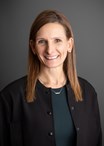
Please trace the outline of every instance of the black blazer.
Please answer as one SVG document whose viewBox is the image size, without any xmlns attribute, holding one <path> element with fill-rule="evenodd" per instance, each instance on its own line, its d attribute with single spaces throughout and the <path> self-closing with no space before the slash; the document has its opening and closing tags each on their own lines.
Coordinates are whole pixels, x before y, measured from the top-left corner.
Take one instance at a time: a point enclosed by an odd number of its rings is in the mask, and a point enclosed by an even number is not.
<svg viewBox="0 0 104 146">
<path fill-rule="evenodd" d="M 37 98 L 34 102 L 28 103 L 26 101 L 24 97 L 25 97 L 25 93 L 26 77 L 24 77 L 12 83 L 0 92 L 0 146 L 55 146 L 55 138 L 54 127 L 52 109 L 51 98 L 51 94 L 50 89 L 45 88 L 38 80 L 36 87 L 36 92 Z M 81 102 L 77 102 L 76 103 L 75 98 L 69 82 L 66 86 L 68 97 L 69 108 L 71 112 L 72 116 L 74 122 L 77 135 L 76 140 L 76 146 L 101 146 L 102 137 L 100 119 L 99 114 L 99 110 L 96 93 L 94 89 L 88 82 L 83 79 L 79 78 L 80 83 L 83 90 L 83 101 Z"/>
</svg>

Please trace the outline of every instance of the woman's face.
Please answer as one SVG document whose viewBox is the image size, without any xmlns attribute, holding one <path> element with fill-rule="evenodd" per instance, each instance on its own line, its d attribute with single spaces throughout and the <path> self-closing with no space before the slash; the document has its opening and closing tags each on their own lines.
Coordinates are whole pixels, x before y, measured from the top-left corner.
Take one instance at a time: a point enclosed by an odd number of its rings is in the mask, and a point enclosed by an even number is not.
<svg viewBox="0 0 104 146">
<path fill-rule="evenodd" d="M 64 27 L 58 23 L 48 23 L 41 27 L 37 33 L 36 38 L 36 43 L 35 47 L 32 47 L 33 52 L 35 52 L 35 55 L 36 53 L 41 63 L 42 68 L 43 67 L 54 68 L 61 66 L 59 67 L 63 67 L 63 64 L 66 58 L 68 52 L 70 53 L 72 49 L 73 45 L 73 40 L 71 37 L 69 40 L 67 39 Z"/>
</svg>

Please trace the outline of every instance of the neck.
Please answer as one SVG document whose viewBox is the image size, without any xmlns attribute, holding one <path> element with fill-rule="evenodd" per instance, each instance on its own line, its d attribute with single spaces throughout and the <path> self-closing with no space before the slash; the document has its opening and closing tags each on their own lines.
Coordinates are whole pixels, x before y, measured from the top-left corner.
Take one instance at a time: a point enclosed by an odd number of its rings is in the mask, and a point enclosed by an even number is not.
<svg viewBox="0 0 104 146">
<path fill-rule="evenodd" d="M 46 87 L 57 88 L 64 86 L 66 83 L 66 77 L 64 73 L 63 69 L 59 69 L 61 70 L 54 68 L 52 69 L 45 69 L 47 70 L 43 69 L 42 70 L 41 72 L 40 70 L 39 78 L 38 78 L 42 84 L 44 84 Z"/>
</svg>

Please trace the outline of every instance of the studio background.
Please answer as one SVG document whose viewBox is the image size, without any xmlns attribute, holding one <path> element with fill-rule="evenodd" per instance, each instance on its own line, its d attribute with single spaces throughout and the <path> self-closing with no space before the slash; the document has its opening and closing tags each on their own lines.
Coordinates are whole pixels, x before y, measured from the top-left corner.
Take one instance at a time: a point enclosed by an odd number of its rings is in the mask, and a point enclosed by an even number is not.
<svg viewBox="0 0 104 146">
<path fill-rule="evenodd" d="M 75 41 L 77 56 L 77 65 L 78 75 L 88 80 L 95 88 L 97 92 L 100 111 L 101 117 L 101 121 L 103 133 L 104 133 L 104 76 L 104 1 L 102 0 L 56 0 L 58 1 L 52 0 L 0 0 L 0 90 L 6 86 L 6 85 L 14 80 L 24 76 L 27 72 L 28 47 L 28 40 L 30 28 L 32 23 L 34 19 L 42 10 L 49 9 L 55 9 L 60 11 L 65 14 L 68 18 L 71 24 L 74 33 Z M 103 146 L 104 144 L 104 135 L 103 137 Z"/>
</svg>

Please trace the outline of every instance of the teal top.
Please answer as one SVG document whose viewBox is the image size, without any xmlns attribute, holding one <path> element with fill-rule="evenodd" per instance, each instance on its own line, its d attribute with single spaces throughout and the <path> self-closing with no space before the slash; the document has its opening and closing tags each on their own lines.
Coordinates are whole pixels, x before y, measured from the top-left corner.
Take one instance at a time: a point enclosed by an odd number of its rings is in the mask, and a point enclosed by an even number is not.
<svg viewBox="0 0 104 146">
<path fill-rule="evenodd" d="M 67 98 L 66 89 L 65 85 L 64 87 L 56 89 L 51 89 L 52 95 L 52 100 L 53 114 L 54 120 L 55 134 L 56 146 L 75 146 L 76 140 L 76 136 L 75 129 L 71 115 L 68 105 Z M 60 92 L 57 94 L 55 94 L 55 92 Z"/>
</svg>

